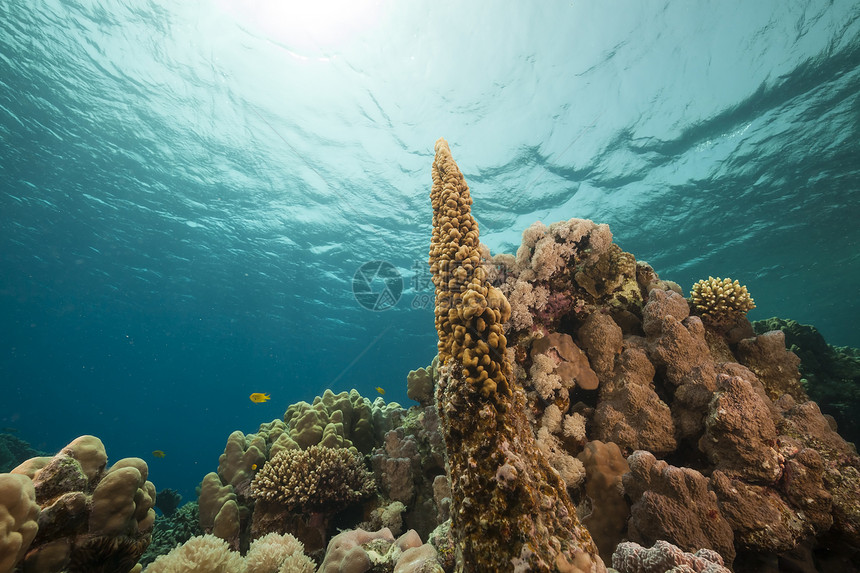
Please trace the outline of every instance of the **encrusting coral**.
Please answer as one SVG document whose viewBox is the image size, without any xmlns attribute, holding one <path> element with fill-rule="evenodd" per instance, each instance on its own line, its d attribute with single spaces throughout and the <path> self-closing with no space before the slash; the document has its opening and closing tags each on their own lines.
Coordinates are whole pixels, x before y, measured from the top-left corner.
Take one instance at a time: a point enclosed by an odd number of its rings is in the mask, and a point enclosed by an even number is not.
<svg viewBox="0 0 860 573">
<path fill-rule="evenodd" d="M 778 330 L 784 333 L 786 347 L 800 359 L 799 369 L 801 376 L 800 382 L 810 398 L 818 403 L 823 413 L 833 416 L 840 433 L 848 441 L 860 445 L 860 418 L 854 414 L 860 410 L 860 349 L 847 347 L 836 347 L 827 343 L 821 333 L 813 326 L 799 323 L 795 321 L 773 317 L 765 320 L 753 322 L 753 328 L 758 335 Z"/>
<path fill-rule="evenodd" d="M 469 189 L 449 150 L 446 140 L 436 141 L 431 199 L 434 212 L 430 262 L 436 293 L 436 321 L 441 375 L 437 390 L 437 404 L 443 424 L 452 494 L 452 520 L 459 571 L 601 571 L 605 568 L 587 531 L 579 523 L 564 483 L 537 447 L 525 412 L 525 395 L 511 379 L 512 372 L 502 325 L 510 317 L 510 306 L 502 293 L 488 282 L 479 247 L 477 223 L 471 215 Z"/>
<path fill-rule="evenodd" d="M 396 539 L 388 528 L 383 528 L 377 531 L 367 531 L 360 528 L 343 532 L 334 537 L 329 544 L 325 558 L 319 568 L 318 573 L 340 573 L 349 572 L 360 573 L 372 571 L 392 571 L 398 573 L 440 573 L 444 571 L 437 561 L 437 552 L 431 544 L 422 544 L 420 536 L 412 529 Z"/>
</svg>

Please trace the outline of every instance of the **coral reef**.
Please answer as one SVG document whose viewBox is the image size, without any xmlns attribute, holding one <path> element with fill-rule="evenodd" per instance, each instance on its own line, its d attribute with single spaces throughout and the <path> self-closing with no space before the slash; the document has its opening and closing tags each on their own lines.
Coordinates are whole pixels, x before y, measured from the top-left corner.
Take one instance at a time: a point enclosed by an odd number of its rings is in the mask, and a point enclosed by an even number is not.
<svg viewBox="0 0 860 573">
<path fill-rule="evenodd" d="M 539 436 L 549 431 L 559 435 L 560 421 L 576 412 L 586 418 L 586 437 L 617 445 L 631 466 L 623 478 L 624 498 L 608 496 L 615 504 L 595 524 L 599 499 L 595 484 L 618 478 L 611 471 L 605 478 L 577 440 L 560 440 L 566 451 L 588 462 L 583 490 L 572 492 L 604 558 L 623 537 L 649 545 L 658 540 L 669 541 L 685 551 L 716 550 L 738 571 L 751 571 L 769 562 L 849 562 L 857 559 L 858 458 L 854 449 L 836 434 L 799 384 L 798 359 L 786 349 L 782 332 L 761 332 L 757 337 L 742 312 L 735 313 L 730 321 L 706 321 L 695 315 L 675 284 L 660 280 L 648 264 L 636 263 L 637 296 L 626 264 L 604 266 L 607 272 L 620 274 L 600 282 L 575 281 L 576 271 L 588 260 L 612 259 L 618 252 L 602 241 L 590 242 L 590 233 L 600 233 L 595 225 L 574 220 L 564 224 L 573 245 L 556 232 L 562 225 L 533 226 L 524 233 L 523 245 L 535 244 L 551 236 L 539 249 L 522 249 L 515 265 L 509 268 L 501 288 L 506 294 L 545 291 L 547 300 L 560 296 L 571 304 L 519 309 L 531 319 L 507 326 L 516 361 L 513 369 L 525 389 L 534 432 Z M 576 387 L 568 388 L 569 400 L 560 400 L 561 381 L 552 378 L 551 364 L 531 350 L 543 339 L 557 340 L 559 334 L 569 335 L 584 352 L 599 381 L 597 395 Z M 535 252 L 544 260 L 534 262 Z"/>
<path fill-rule="evenodd" d="M 658 460 L 649 452 L 637 451 L 627 459 L 631 470 L 622 477 L 625 494 L 630 497 L 632 503 L 627 535 L 632 540 L 649 546 L 659 540 L 670 539 L 682 548 L 704 548 L 716 550 L 730 565 L 734 557 L 733 532 L 727 520 L 721 515 L 716 494 L 708 488 L 708 479 L 696 470 L 671 466 L 664 461 Z"/>
<path fill-rule="evenodd" d="M 436 322 L 441 373 L 436 395 L 445 438 L 452 495 L 452 526 L 456 547 L 458 567 L 469 571 L 542 570 L 564 569 L 583 571 L 601 571 L 605 568 L 587 531 L 579 523 L 564 483 L 537 446 L 525 412 L 525 395 L 519 385 L 510 383 L 512 372 L 502 325 L 510 315 L 510 306 L 502 293 L 488 282 L 478 246 L 478 227 L 470 212 L 471 199 L 468 187 L 442 138 L 436 144 L 431 197 L 434 212 L 430 256 L 430 264 L 436 291 Z"/>
<path fill-rule="evenodd" d="M 10 479 L 30 481 L 36 502 L 41 509 L 38 515 L 38 531 L 32 536 L 32 529 L 19 523 L 20 515 L 16 519 L 15 526 L 22 536 L 16 560 L 23 554 L 23 570 L 39 572 L 124 572 L 131 571 L 150 542 L 154 518 L 155 486 L 147 480 L 148 467 L 140 458 L 124 458 L 107 469 L 107 456 L 102 442 L 94 436 L 80 436 L 52 457 L 31 458 L 10 472 L 16 478 L 2 477 L 7 485 Z M 32 538 L 29 548 L 22 542 Z M 17 507 L 3 503 L 2 508 Z"/>
<path fill-rule="evenodd" d="M 860 409 L 860 350 L 848 347 L 835 347 L 827 343 L 822 335 L 814 326 L 801 324 L 795 321 L 773 317 L 762 321 L 753 322 L 753 328 L 758 335 L 771 331 L 781 331 L 785 337 L 785 346 L 800 359 L 799 369 L 801 376 L 800 382 L 810 398 L 818 404 L 822 412 L 833 417 L 841 435 L 847 440 L 856 444 L 860 443 L 860 419 L 855 415 Z"/>
<path fill-rule="evenodd" d="M 252 540 L 270 532 L 294 534 L 325 571 L 601 571 L 609 561 L 621 572 L 688 571 L 751 573 L 781 571 L 860 571 L 860 457 L 808 395 L 814 395 L 805 355 L 798 361 L 793 330 L 783 323 L 753 328 L 745 316 L 753 301 L 739 284 L 718 279 L 696 287 L 689 301 L 677 284 L 660 278 L 651 266 L 614 245 L 609 227 L 580 219 L 529 226 L 516 255 L 492 255 L 479 241 L 469 190 L 444 141 L 437 142 L 433 173 L 434 226 L 430 259 L 438 298 L 435 316 L 440 356 L 429 366 L 408 372 L 407 394 L 419 404 L 406 411 L 379 398 L 372 403 L 355 392 L 325 395 L 289 407 L 283 419 L 261 425 L 257 434 L 231 434 L 217 470 L 204 478 L 200 493 L 200 523 L 226 541 L 211 551 L 249 550 Z M 298 457 L 319 446 L 358 456 L 354 470 L 371 468 L 378 487 L 376 494 L 332 516 L 299 501 L 323 485 L 299 472 L 275 511 L 272 500 L 254 498 L 255 487 L 271 472 L 285 478 L 278 489 L 289 483 L 288 470 L 269 471 L 286 457 Z M 349 472 L 341 472 L 324 486 L 336 492 L 349 483 Z M 819 340 L 815 356 L 826 356 Z"/>
<path fill-rule="evenodd" d="M 323 508 L 256 500 L 252 492 L 252 481 L 275 459 L 286 459 L 318 446 L 353 456 L 367 454 L 381 443 L 386 432 L 402 423 L 403 409 L 396 403 L 386 403 L 379 397 L 373 403 L 354 390 L 337 394 L 327 390 L 311 403 L 299 402 L 288 407 L 283 419 L 261 424 L 256 433 L 247 434 L 237 431 L 231 434 L 219 459 L 218 471 L 207 474 L 202 481 L 199 492 L 200 522 L 201 529 L 227 541 L 234 550 L 246 551 L 253 538 L 270 532 L 289 533 L 299 538 L 310 556 L 323 551 L 332 527 L 345 525 L 331 520 L 337 512 L 335 507 Z"/>
</svg>

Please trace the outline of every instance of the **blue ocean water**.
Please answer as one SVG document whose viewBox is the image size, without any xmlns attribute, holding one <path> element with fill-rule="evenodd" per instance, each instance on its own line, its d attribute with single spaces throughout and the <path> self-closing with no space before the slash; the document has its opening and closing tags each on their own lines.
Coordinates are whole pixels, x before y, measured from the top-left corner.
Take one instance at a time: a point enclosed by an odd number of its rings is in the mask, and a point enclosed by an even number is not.
<svg viewBox="0 0 860 573">
<path fill-rule="evenodd" d="M 406 404 L 405 374 L 433 359 L 436 342 L 426 270 L 431 214 L 428 196 L 434 141 L 445 136 L 471 187 L 483 240 L 495 252 L 514 252 L 527 225 L 577 217 L 609 223 L 619 245 L 686 289 L 708 275 L 736 278 L 748 287 L 758 306 L 751 319 L 778 316 L 816 325 L 831 344 L 860 346 L 860 4 L 852 0 L 792 2 L 723 0 L 494 2 L 486 1 L 249 2 L 237 0 L 7 0 L 0 6 L 0 422 L 41 449 L 56 450 L 81 433 L 101 436 L 112 460 L 135 455 L 147 459 L 155 486 L 177 488 L 189 497 L 204 474 L 215 469 L 228 434 L 280 417 L 289 403 L 352 388 Z M 355 273 L 374 260 L 394 266 L 404 287 L 374 311 L 353 289 L 386 295 L 385 282 Z M 267 392 L 272 401 L 258 405 L 247 399 L 251 392 Z"/>
</svg>

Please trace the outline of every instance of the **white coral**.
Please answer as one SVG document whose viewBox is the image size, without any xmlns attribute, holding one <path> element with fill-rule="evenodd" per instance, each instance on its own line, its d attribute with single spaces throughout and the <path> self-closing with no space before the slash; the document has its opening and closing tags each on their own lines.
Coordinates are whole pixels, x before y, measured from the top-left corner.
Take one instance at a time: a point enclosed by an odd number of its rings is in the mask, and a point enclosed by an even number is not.
<svg viewBox="0 0 860 573">
<path fill-rule="evenodd" d="M 573 488 L 577 487 L 583 483 L 585 478 L 585 468 L 581 461 L 565 451 L 559 439 L 550 433 L 546 427 L 541 427 L 538 432 L 536 443 L 538 447 L 546 458 L 549 463 L 558 473 L 568 488 Z"/>
<path fill-rule="evenodd" d="M 552 433 L 558 433 L 562 427 L 562 417 L 563 415 L 561 409 L 555 404 L 549 404 L 544 411 L 542 419 L 542 426 L 548 429 Z"/>
<path fill-rule="evenodd" d="M 580 413 L 575 413 L 564 417 L 562 425 L 562 431 L 564 436 L 579 442 L 584 442 L 586 439 L 586 420 Z"/>
<path fill-rule="evenodd" d="M 249 550 L 245 558 L 248 573 L 313 573 L 315 569 L 313 561 L 303 553 L 304 548 L 303 544 L 290 534 L 270 533 L 250 543 Z"/>
<path fill-rule="evenodd" d="M 545 400 L 549 400 L 553 395 L 555 391 L 562 388 L 562 380 L 558 375 L 551 373 L 555 370 L 556 362 L 547 355 L 541 354 L 534 357 L 533 364 L 530 370 L 531 382 L 538 394 Z"/>
</svg>

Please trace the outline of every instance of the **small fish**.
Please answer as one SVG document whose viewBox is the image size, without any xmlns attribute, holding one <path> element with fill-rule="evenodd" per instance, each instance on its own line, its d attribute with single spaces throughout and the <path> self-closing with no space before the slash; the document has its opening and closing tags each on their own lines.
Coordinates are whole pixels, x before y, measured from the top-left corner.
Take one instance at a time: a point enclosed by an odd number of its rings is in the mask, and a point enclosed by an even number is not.
<svg viewBox="0 0 860 573">
<path fill-rule="evenodd" d="M 257 464 L 252 464 L 251 469 L 253 470 L 257 470 L 258 466 Z"/>
<path fill-rule="evenodd" d="M 257 403 L 264 403 L 271 399 L 269 393 L 252 393 L 250 396 L 250 401 Z"/>
<path fill-rule="evenodd" d="M 152 455 L 156 458 L 165 458 L 166 455 L 164 451 L 160 450 L 153 450 Z"/>
<path fill-rule="evenodd" d="M 386 392 L 385 391 L 382 387 L 379 386 L 374 389 L 381 395 L 384 396 Z"/>
</svg>

